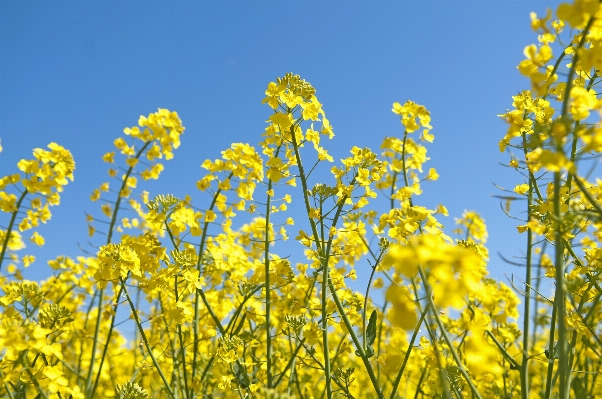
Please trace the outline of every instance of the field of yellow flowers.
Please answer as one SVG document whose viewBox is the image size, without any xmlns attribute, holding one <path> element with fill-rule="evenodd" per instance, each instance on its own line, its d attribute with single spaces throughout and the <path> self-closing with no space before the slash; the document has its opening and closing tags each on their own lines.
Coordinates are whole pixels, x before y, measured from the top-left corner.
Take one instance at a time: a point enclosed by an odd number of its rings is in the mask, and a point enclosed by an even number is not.
<svg viewBox="0 0 602 399">
<path fill-rule="evenodd" d="M 143 117 L 114 141 L 115 150 L 103 155 L 113 181 L 101 183 L 90 199 L 101 203 L 101 213 L 88 216 L 89 234 L 104 233 L 107 239 L 94 256 L 72 258 L 60 256 L 48 263 L 55 275 L 44 281 L 26 281 L 20 272 L 35 260 L 24 252 L 26 239 L 41 247 L 45 241 L 35 228 L 51 219 L 50 206 L 58 205 L 64 188 L 73 177 L 75 162 L 68 149 L 54 142 L 18 163 L 16 171 L 0 179 L 0 335 L 0 397 L 15 398 L 169 398 L 173 399 L 214 398 L 420 398 L 602 398 L 601 286 L 602 282 L 602 180 L 588 172 L 602 150 L 601 100 L 596 99 L 602 61 L 602 9 L 599 0 L 577 0 L 543 16 L 530 15 L 538 43 L 526 47 L 518 71 L 530 79 L 531 87 L 512 97 L 512 109 L 501 116 L 509 125 L 498 146 L 524 181 L 505 196 L 508 215 L 513 201 L 523 199 L 525 218 L 516 229 L 525 239 L 524 276 L 511 286 L 488 277 L 487 228 L 479 214 L 467 211 L 457 222 L 458 240 L 447 236 L 436 216 L 448 214 L 444 205 L 429 210 L 416 201 L 424 182 L 438 180 L 436 169 L 425 170 L 427 147 L 434 139 L 428 108 L 413 102 L 394 103 L 392 110 L 402 125 L 399 137 L 385 137 L 378 152 L 352 146 L 349 157 L 335 162 L 325 144 L 336 138 L 312 84 L 289 72 L 268 84 L 265 97 L 267 124 L 258 147 L 235 142 L 216 159 L 203 161 L 205 172 L 196 185 L 209 201 L 202 203 L 164 193 L 152 198 L 138 187 L 146 180 L 160 178 L 164 160 L 171 160 L 185 130 L 177 112 L 162 109 Z M 131 345 L 116 326 L 117 309 L 126 309 L 138 328 Z M 372 268 L 363 292 L 355 292 L 347 286 L 360 262 Z M 303 246 L 305 259 L 290 259 L 278 246 L 290 236 Z M 303 209 L 306 220 L 293 220 L 286 212 L 290 202 Z M 329 168 L 333 178 L 315 182 L 315 168 Z M 543 296 L 541 284 L 554 286 L 554 297 Z M 375 207 L 377 194 L 387 199 L 387 209 Z M 134 210 L 135 218 L 118 217 L 126 209 Z M 385 299 L 380 307 L 371 300 L 377 295 Z M 236 214 L 251 215 L 243 223 Z"/>
</svg>

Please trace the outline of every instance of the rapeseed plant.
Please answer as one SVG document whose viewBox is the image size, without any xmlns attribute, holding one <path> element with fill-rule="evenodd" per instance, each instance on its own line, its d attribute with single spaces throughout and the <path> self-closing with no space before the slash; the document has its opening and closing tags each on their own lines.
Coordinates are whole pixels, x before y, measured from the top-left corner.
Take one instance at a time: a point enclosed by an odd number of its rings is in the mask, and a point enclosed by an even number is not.
<svg viewBox="0 0 602 399">
<path fill-rule="evenodd" d="M 196 188 L 210 197 L 205 207 L 192 206 L 192 198 L 136 192 L 141 181 L 156 179 L 179 146 L 184 127 L 176 112 L 161 109 L 145 117 L 114 141 L 115 150 L 104 155 L 112 179 L 93 191 L 91 201 L 101 201 L 101 217 L 87 216 L 90 237 L 102 232 L 107 238 L 94 255 L 75 259 L 62 256 L 48 263 L 57 273 L 44 282 L 25 281 L 20 272 L 36 259 L 20 253 L 27 247 L 23 232 L 33 230 L 29 239 L 38 246 L 45 241 L 34 229 L 51 218 L 49 206 L 58 205 L 65 185 L 74 177 L 75 162 L 69 151 L 54 142 L 18 163 L 19 172 L 0 178 L 0 210 L 8 215 L 8 223 L 0 229 L 0 395 L 11 398 L 307 398 L 592 398 L 602 396 L 600 323 L 602 214 L 600 181 L 581 174 L 582 164 L 602 150 L 602 123 L 591 120 L 602 111 L 596 88 L 602 57 L 602 12 L 598 0 L 578 0 L 542 17 L 530 16 L 540 44 L 527 46 L 518 72 L 530 78 L 531 88 L 512 97 L 513 109 L 500 116 L 510 125 L 498 148 L 511 154 L 508 165 L 521 173 L 525 180 L 509 191 L 505 211 L 510 212 L 512 200 L 527 199 L 527 217 L 516 231 L 526 236 L 525 277 L 520 286 L 488 278 L 487 224 L 477 212 L 467 211 L 456 220 L 455 239 L 447 235 L 436 216 L 449 214 L 443 203 L 431 210 L 416 203 L 425 183 L 439 179 L 436 169 L 425 170 L 428 143 L 434 142 L 429 109 L 413 102 L 394 103 L 392 110 L 400 119 L 403 135 L 383 138 L 380 155 L 368 148 L 351 147 L 349 157 L 335 162 L 323 141 L 335 139 L 334 130 L 312 85 L 291 72 L 269 83 L 263 101 L 272 109 L 259 147 L 235 142 L 215 160 L 204 160 Z M 137 328 L 132 346 L 116 328 L 116 311 L 126 305 Z M 304 247 L 305 258 L 295 263 L 277 250 L 277 243 L 291 235 Z M 346 285 L 357 277 L 356 266 L 368 264 L 372 268 L 365 292 L 355 292 Z M 330 181 L 315 181 L 312 171 L 330 162 Z M 298 200 L 308 220 L 294 220 L 285 213 Z M 541 295 L 540 284 L 545 279 L 556 284 L 553 298 Z M 252 219 L 237 225 L 237 212 L 250 212 Z M 387 209 L 377 209 L 376 196 L 387 198 Z M 127 205 L 137 216 L 117 219 Z M 309 226 L 290 235 L 287 229 L 297 223 Z M 107 222 L 107 231 L 96 231 L 95 220 Z M 372 300 L 374 289 L 383 295 L 382 306 Z M 572 29 L 569 38 L 561 36 L 567 24 Z M 287 191 L 300 185 L 297 198 Z M 566 78 L 558 79 L 565 60 Z M 302 159 L 316 159 L 310 167 Z"/>
</svg>

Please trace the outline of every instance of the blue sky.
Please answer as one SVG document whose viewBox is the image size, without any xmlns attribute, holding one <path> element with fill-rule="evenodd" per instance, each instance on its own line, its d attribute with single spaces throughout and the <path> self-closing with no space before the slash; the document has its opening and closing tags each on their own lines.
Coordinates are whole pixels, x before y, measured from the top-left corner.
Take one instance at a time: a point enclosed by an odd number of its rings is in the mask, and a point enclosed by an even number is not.
<svg viewBox="0 0 602 399">
<path fill-rule="evenodd" d="M 0 2 L 0 136 L 4 150 L 0 155 L 0 175 L 15 173 L 18 160 L 31 157 L 31 150 L 54 141 L 70 149 L 76 160 L 75 181 L 67 186 L 49 224 L 39 229 L 47 243 L 43 249 L 27 248 L 39 258 L 25 275 L 34 280 L 48 276 L 47 260 L 59 255 L 82 256 L 78 243 L 85 247 L 88 240 L 84 211 L 100 215 L 99 203 L 89 202 L 90 193 L 108 178 L 101 155 L 113 149 L 112 141 L 123 134 L 123 127 L 136 125 L 138 117 L 165 107 L 178 112 L 186 129 L 181 145 L 158 181 L 138 185 L 153 195 L 162 193 L 191 194 L 199 207 L 204 202 L 194 184 L 204 173 L 200 166 L 205 158 L 216 159 L 232 142 L 258 143 L 272 109 L 260 103 L 268 83 L 290 71 L 312 83 L 337 136 L 326 147 L 336 160 L 347 156 L 352 145 L 378 150 L 383 137 L 404 134 L 398 117 L 391 112 L 391 103 L 410 99 L 429 108 L 436 142 L 428 145 L 429 167 L 437 168 L 440 180 L 423 184 L 423 193 L 414 202 L 434 209 L 440 202 L 448 207 L 451 216 L 440 219 L 449 234 L 464 209 L 475 210 L 484 217 L 489 228 L 490 272 L 498 280 L 523 271 L 507 266 L 497 255 L 498 250 L 509 258 L 524 253 L 526 237 L 517 235 L 514 221 L 505 216 L 493 194 L 501 194 L 491 182 L 511 189 L 522 182 L 522 177 L 497 163 L 510 160 L 498 150 L 498 140 L 505 135 L 506 125 L 497 116 L 511 107 L 511 96 L 530 86 L 515 68 L 523 57 L 523 48 L 537 40 L 530 26 L 529 11 L 544 15 L 547 7 L 557 9 L 558 1 L 507 1 L 291 2 Z M 367 276 L 368 266 L 358 265 L 359 277 Z M 8 215 L 0 216 L 0 224 L 7 225 Z M 329 166 L 323 169 L 323 176 L 330 179 Z M 91 242 L 103 245 L 100 235 Z M 292 228 L 292 237 L 302 225 Z M 521 211 L 519 203 L 512 210 Z"/>
</svg>

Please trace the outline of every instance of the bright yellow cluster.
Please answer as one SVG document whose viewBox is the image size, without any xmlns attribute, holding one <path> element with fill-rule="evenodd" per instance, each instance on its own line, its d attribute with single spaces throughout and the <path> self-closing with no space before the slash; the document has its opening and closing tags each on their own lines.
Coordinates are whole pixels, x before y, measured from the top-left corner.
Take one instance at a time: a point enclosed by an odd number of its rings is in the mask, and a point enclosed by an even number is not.
<svg viewBox="0 0 602 399">
<path fill-rule="evenodd" d="M 322 108 L 322 104 L 317 99 L 313 86 L 296 75 L 289 73 L 282 78 L 278 78 L 276 82 L 270 82 L 263 103 L 267 103 L 274 111 L 267 121 L 268 125 L 263 135 L 265 139 L 261 144 L 265 155 L 270 156 L 266 164 L 268 178 L 277 183 L 280 179 L 290 177 L 289 168 L 297 163 L 294 147 L 302 147 L 304 143 L 311 142 L 320 161 L 325 160 L 333 162 L 332 156 L 320 145 L 321 135 L 327 135 L 331 140 L 334 136 L 333 129 Z M 313 123 L 303 132 L 300 124 L 304 121 L 321 121 L 321 128 L 315 128 Z M 294 185 L 294 179 L 290 179 L 289 184 Z"/>
<path fill-rule="evenodd" d="M 594 258 L 600 236 L 600 180 L 588 181 L 590 167 L 584 167 L 590 157 L 596 158 L 602 147 L 600 115 L 602 104 L 598 99 L 599 70 L 601 65 L 602 13 L 600 2 L 591 0 L 577 0 L 558 7 L 555 21 L 551 9 L 543 19 L 531 13 L 532 27 L 538 34 L 539 45 L 530 45 L 525 50 L 526 59 L 517 66 L 520 72 L 531 79 L 531 91 L 524 91 L 513 98 L 513 109 L 501 115 L 509 125 L 507 134 L 500 142 L 500 151 L 512 151 L 509 166 L 524 172 L 524 180 L 512 190 L 527 202 L 518 231 L 526 235 L 529 243 L 522 266 L 526 267 L 525 281 L 517 287 L 525 298 L 525 307 L 533 313 L 523 318 L 522 328 L 532 335 L 522 339 L 519 353 L 515 347 L 509 352 L 517 364 L 506 358 L 517 369 L 529 371 L 529 379 L 523 377 L 522 387 L 529 380 L 530 394 L 548 397 L 587 397 L 600 387 L 591 377 L 599 375 L 600 341 L 593 329 L 586 327 L 600 324 L 596 313 L 601 281 Z M 554 287 L 552 295 L 542 292 L 545 281 L 551 279 Z M 520 330 L 506 325 L 507 337 L 518 336 Z M 537 281 L 531 270 L 538 264 L 541 271 Z M 562 45 L 561 51 L 555 56 L 552 47 Z M 565 38 L 563 32 L 567 24 L 572 30 Z M 547 250 L 546 244 L 552 244 L 554 251 Z M 572 356 L 577 352 L 583 353 L 581 357 Z M 509 202 L 518 198 L 508 197 Z"/>
<path fill-rule="evenodd" d="M 459 246 L 455 246 L 445 242 L 441 237 L 425 234 L 411 239 L 408 245 L 393 245 L 383 260 L 382 265 L 385 270 L 394 267 L 395 271 L 409 279 L 419 274 L 421 268 L 426 275 L 435 301 L 439 306 L 446 307 L 451 306 L 460 310 L 464 305 L 464 297 L 480 290 L 480 282 L 486 273 L 482 265 L 481 258 L 474 253 Z"/>
<path fill-rule="evenodd" d="M 7 266 L 9 274 L 18 273 L 17 265 L 19 259 L 15 252 L 26 247 L 20 233 L 37 227 L 42 223 L 46 224 L 51 217 L 49 206 L 59 205 L 60 201 L 60 194 L 69 180 L 73 181 L 74 177 L 75 163 L 70 152 L 63 147 L 55 143 L 51 143 L 47 146 L 49 150 L 37 148 L 33 151 L 34 159 L 23 159 L 16 164 L 22 174 L 16 173 L 0 178 L 0 211 L 11 214 L 7 229 L 0 229 L 0 270 L 5 259 L 9 258 L 13 262 Z M 43 246 L 46 240 L 36 231 L 32 231 L 30 238 L 31 242 L 39 246 Z M 26 268 L 35 261 L 35 257 L 31 255 L 24 255 L 20 260 Z M 15 190 L 18 194 L 8 192 L 8 188 Z M 26 212 L 22 212 L 21 208 L 26 208 Z"/>
<path fill-rule="evenodd" d="M 235 209 L 244 210 L 246 201 L 253 201 L 253 195 L 257 186 L 257 182 L 261 182 L 264 178 L 264 173 L 263 160 L 254 147 L 248 144 L 238 143 L 234 143 L 230 148 L 222 152 L 222 159 L 216 159 L 215 161 L 205 160 L 201 166 L 210 172 L 197 182 L 197 188 L 202 191 L 209 190 L 212 186 L 212 182 L 216 182 L 217 190 L 221 195 L 217 201 L 219 210 L 223 212 L 226 210 L 226 196 L 223 194 L 234 190 L 240 201 L 235 205 Z"/>
<path fill-rule="evenodd" d="M 120 232 L 125 228 L 132 228 L 132 223 L 136 227 L 141 221 L 137 220 L 122 219 L 122 226 L 116 226 L 116 217 L 120 202 L 124 199 L 128 199 L 138 184 L 138 176 L 144 180 L 157 179 L 164 168 L 163 164 L 156 160 L 164 158 L 168 160 L 173 159 L 173 151 L 181 145 L 180 138 L 185 129 L 177 113 L 169 110 L 160 108 L 157 112 L 139 118 L 138 125 L 124 130 L 125 135 L 140 141 L 140 148 L 136 149 L 136 143 L 129 144 L 122 136 L 113 141 L 115 148 L 125 157 L 125 173 L 118 177 L 119 172 L 111 167 L 108 171 L 109 177 L 117 179 L 118 193 L 117 206 L 113 207 L 110 202 L 105 201 L 101 206 L 102 214 L 111 221 L 108 236 L 112 236 L 113 228 Z M 90 197 L 92 201 L 102 200 L 101 194 L 110 192 L 110 182 L 103 182 L 99 188 L 94 190 Z M 110 164 L 115 164 L 115 151 L 106 153 L 103 157 L 103 161 Z M 87 218 L 89 235 L 93 237 L 95 229 L 91 223 L 96 219 L 89 214 Z M 146 168 L 139 172 L 136 167 L 144 157 Z M 130 204 L 135 211 L 139 206 L 137 201 L 130 199 Z"/>
</svg>

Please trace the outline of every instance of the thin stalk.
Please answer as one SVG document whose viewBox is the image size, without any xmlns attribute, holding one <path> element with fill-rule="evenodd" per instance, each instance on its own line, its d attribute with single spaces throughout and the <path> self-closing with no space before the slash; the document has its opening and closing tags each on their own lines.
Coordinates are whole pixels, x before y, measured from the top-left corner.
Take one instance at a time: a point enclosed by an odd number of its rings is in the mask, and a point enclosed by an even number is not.
<svg viewBox="0 0 602 399">
<path fill-rule="evenodd" d="M 272 351 L 271 334 L 270 330 L 271 326 L 270 322 L 271 312 L 271 302 L 270 271 L 270 265 L 269 252 L 270 238 L 269 233 L 271 209 L 271 194 L 269 194 L 272 189 L 273 183 L 271 179 L 268 180 L 268 191 L 266 207 L 265 245 L 264 250 L 265 283 L 266 295 L 266 319 L 265 323 L 266 333 L 267 357 L 267 387 L 269 390 L 272 386 Z"/>
<path fill-rule="evenodd" d="M 597 200 L 594 199 L 592 195 L 588 192 L 588 190 L 580 179 L 575 176 L 574 178 L 576 183 L 579 187 L 581 191 L 598 214 L 600 216 L 602 216 L 602 208 Z"/>
<path fill-rule="evenodd" d="M 108 332 L 108 338 L 104 346 L 102 354 L 100 360 L 99 370 L 96 376 L 94 384 L 91 391 L 90 398 L 93 398 L 96 390 L 98 386 L 100 379 L 101 371 L 108 351 L 110 339 L 115 325 L 117 305 L 119 304 L 119 299 L 123 293 L 123 289 L 120 285 L 120 288 L 115 300 L 114 308 L 115 314 L 113 314 Z M 130 272 L 129 272 L 125 279 L 129 279 Z M 102 289 L 101 292 L 102 295 Z"/>
<path fill-rule="evenodd" d="M 197 373 L 197 368 L 199 340 L 199 290 L 195 290 L 194 312 L 193 335 L 193 350 L 192 373 L 192 377 L 193 381 Z M 202 263 L 207 236 L 209 223 L 207 220 L 207 213 L 205 213 L 205 218 L 199 249 L 197 265 L 197 269 L 201 276 L 202 268 Z M 222 190 L 219 187 L 213 198 L 208 211 L 212 211 L 215 206 L 218 197 Z M 233 176 L 233 172 L 231 172 L 227 179 L 229 179 Z M 195 396 L 193 393 L 193 399 Z"/>
<path fill-rule="evenodd" d="M 414 397 L 414 399 L 416 399 L 418 398 L 418 394 L 422 392 L 422 391 L 420 388 L 424 379 L 425 375 L 427 374 L 428 368 L 426 367 L 422 370 L 421 376 L 417 384 L 417 388 Z"/>
<path fill-rule="evenodd" d="M 554 172 L 554 187 L 555 247 L 556 287 L 555 303 L 558 313 L 558 325 L 559 366 L 558 370 L 559 374 L 559 380 L 560 399 L 568 399 L 569 396 L 570 386 L 567 382 L 569 378 L 568 373 L 567 333 L 566 320 L 566 283 L 564 275 L 564 248 L 561 227 L 562 229 L 560 202 L 560 187 L 561 179 L 560 172 Z M 575 70 L 577 64 L 579 59 L 579 51 L 584 45 L 591 27 L 596 17 L 592 16 L 589 20 L 584 30 L 576 51 L 575 51 L 569 72 L 562 107 L 561 120 L 566 119 Z M 562 146 L 558 143 L 557 151 L 562 152 Z"/>
<path fill-rule="evenodd" d="M 295 365 L 296 357 L 292 357 L 293 363 L 291 371 L 287 388 L 287 394 L 289 398 L 290 396 L 291 390 L 291 386 L 293 382 L 293 378 L 295 377 Z"/>
<path fill-rule="evenodd" d="M 0 253 L 0 270 L 1 272 L 3 262 L 10 238 L 17 214 L 21 206 L 21 204 L 28 192 L 26 188 L 19 198 L 16 204 L 16 210 L 12 214 L 7 228 L 6 235 L 4 242 L 2 246 L 2 250 Z"/>
<path fill-rule="evenodd" d="M 529 351 L 530 351 L 529 342 L 530 337 L 529 334 L 531 311 L 530 306 L 530 291 L 532 276 L 532 246 L 533 234 L 531 229 L 527 229 L 527 252 L 526 256 L 525 299 L 523 323 L 523 350 L 522 363 L 520 369 L 521 399 L 528 399 L 529 395 L 529 377 L 528 373 Z M 531 220 L 531 207 L 533 196 L 533 181 L 531 181 L 530 187 L 528 193 L 528 204 L 527 202 L 528 215 L 527 219 Z"/>
<path fill-rule="evenodd" d="M 25 370 L 29 376 L 32 382 L 35 386 L 39 393 L 39 396 L 41 396 L 45 399 L 48 399 L 48 397 L 45 393 L 43 389 L 37 380 L 37 379 L 29 367 L 25 366 L 24 368 Z"/>
<path fill-rule="evenodd" d="M 104 292 L 104 287 L 99 290 L 98 311 L 96 320 L 96 324 L 89 370 L 85 387 L 86 397 L 91 398 L 93 397 L 92 386 L 91 387 L 92 380 L 93 368 L 95 361 L 98 342 L 99 338 L 102 313 L 102 307 Z M 132 172 L 134 167 L 130 166 L 124 176 L 115 205 L 111 220 L 107 234 L 107 246 L 112 240 L 112 236 L 121 202 L 122 198 L 121 194 L 126 187 L 127 181 Z M 111 328 L 107 337 L 105 347 L 102 354 L 101 363 L 97 373 L 96 381 L 97 382 L 102 371 L 102 366 L 104 363 L 104 357 L 107 351 L 106 347 L 109 345 L 113 329 Z M 139 159 L 145 150 L 153 141 L 150 141 L 145 143 L 137 153 L 134 159 Z M 112 326 L 116 317 L 117 306 L 115 306 L 115 312 L 113 315 Z M 116 305 L 119 303 L 117 298 Z M 95 383 L 94 392 L 96 387 Z"/>
<path fill-rule="evenodd" d="M 9 388 L 9 386 L 5 379 L 4 380 L 5 376 L 3 374 L 1 368 L 0 371 L 0 379 L 1 379 L 6 382 L 2 383 L 4 384 L 4 388 L 7 395 L 8 395 L 9 399 L 14 399 L 11 392 Z"/>
<path fill-rule="evenodd" d="M 431 304 L 427 304 L 427 305 L 422 312 L 419 320 L 416 326 L 404 358 L 403 362 L 395 380 L 392 389 L 390 396 L 390 399 L 394 399 L 397 390 L 402 376 L 410 356 L 413 346 L 418 334 L 419 330 L 428 311 Z"/>
<path fill-rule="evenodd" d="M 175 399 L 175 396 L 157 360 L 152 351 L 152 349 L 142 326 L 136 309 L 133 302 L 130 297 L 127 291 L 124 278 L 123 277 L 119 277 L 120 282 L 127 301 L 129 304 L 134 317 L 135 322 L 140 332 L 143 341 L 146 347 L 148 353 L 152 360 L 156 370 L 157 370 L 170 397 Z"/>
<path fill-rule="evenodd" d="M 546 252 L 547 240 L 544 240 L 541 251 L 541 253 L 537 267 L 536 285 L 535 288 L 536 292 L 539 292 L 542 281 L 541 277 L 542 273 L 542 267 L 541 265 L 543 257 Z M 531 345 L 534 346 L 536 342 L 537 338 L 537 327 L 538 327 L 536 322 L 534 322 L 532 335 L 531 340 Z M 536 296 L 534 303 L 534 308 L 533 313 L 535 319 L 538 314 L 539 310 L 538 309 L 539 301 Z"/>
<path fill-rule="evenodd" d="M 381 353 L 382 333 L 383 333 L 384 319 L 381 319 L 379 326 L 378 342 L 377 351 L 377 358 L 380 357 Z M 385 301 L 381 310 L 381 313 L 384 315 L 389 302 L 385 299 Z M 377 362 L 377 379 L 380 385 L 380 367 L 381 369 L 380 363 Z"/>
<path fill-rule="evenodd" d="M 190 398 L 190 392 L 188 386 L 188 379 L 187 375 L 188 375 L 186 368 L 186 356 L 185 352 L 186 348 L 183 340 L 181 324 L 177 324 L 177 331 L 179 340 L 181 359 L 183 378 L 184 378 L 185 394 L 186 398 Z M 174 287 L 175 291 L 176 303 L 178 301 L 177 278 L 176 274 L 174 281 Z"/>
<path fill-rule="evenodd" d="M 104 287 L 99 290 L 98 308 L 95 327 L 95 331 L 93 339 L 91 358 L 85 386 L 86 397 L 92 398 L 91 393 L 91 385 L 94 366 L 95 361 L 98 342 L 98 338 L 100 333 L 101 320 L 102 316 L 102 305 L 104 293 Z M 106 340 L 105 348 L 109 345 L 110 341 L 110 337 Z M 98 370 L 98 376 L 101 372 L 101 369 Z M 104 363 L 102 360 L 100 364 Z M 107 353 L 104 350 L 103 353 Z"/>
<path fill-rule="evenodd" d="M 521 365 L 517 363 L 507 351 L 504 347 L 497 339 L 490 330 L 485 330 L 486 334 L 492 339 L 502 354 L 505 358 L 511 365 L 513 367 L 516 369 L 520 369 Z"/>
<path fill-rule="evenodd" d="M 179 350 L 181 356 L 182 372 L 184 380 L 185 392 L 186 399 L 190 398 L 191 392 L 188 387 L 188 374 L 186 368 L 186 347 L 184 344 L 182 333 L 181 324 L 178 323 L 176 328 L 180 347 Z M 166 219 L 164 223 L 168 234 L 172 243 L 173 247 L 177 250 L 179 250 L 179 247 L 170 229 Z M 177 303 L 179 299 L 178 288 L 178 277 L 177 273 L 174 277 L 174 291 L 176 302 Z M 176 357 L 177 357 L 174 345 L 172 344 L 174 355 L 174 376 L 177 368 L 175 361 Z M 178 378 L 178 384 L 180 381 Z M 161 307 L 163 308 L 162 302 Z M 168 217 L 171 215 L 167 215 Z"/>
<path fill-rule="evenodd" d="M 311 207 L 309 201 L 307 179 L 303 166 L 299 150 L 299 146 L 295 136 L 294 127 L 291 127 L 291 138 L 296 159 L 298 170 L 299 168 L 299 176 L 301 180 L 304 196 L 303 194 L 306 209 L 306 213 L 308 217 L 313 234 L 315 239 L 315 243 L 317 248 L 317 252 L 322 255 L 322 243 L 318 240 L 318 236 L 319 237 L 316 224 L 313 219 L 309 216 L 311 211 Z"/>
<path fill-rule="evenodd" d="M 303 346 L 304 341 L 305 343 L 305 338 L 304 338 L 300 340 L 298 345 L 288 362 L 287 364 L 277 379 L 274 383 L 273 388 L 276 388 L 279 384 L 282 379 L 285 375 L 289 368 L 293 367 L 294 363 L 294 361 L 299 351 Z"/>
<path fill-rule="evenodd" d="M 295 123 L 290 130 L 291 138 L 303 189 L 303 195 L 306 207 L 306 211 L 312 230 L 317 249 L 322 262 L 323 271 L 322 280 L 323 284 L 322 293 L 322 325 L 323 333 L 324 367 L 326 382 L 326 388 L 328 399 L 332 398 L 331 376 L 328 341 L 328 321 L 326 308 L 327 302 L 327 284 L 329 284 L 328 261 L 328 256 L 327 252 L 323 247 L 320 242 L 316 224 L 310 215 L 311 207 L 309 201 L 307 182 L 307 177 L 304 170 L 295 133 Z M 344 198 L 340 205 L 333 223 L 333 228 L 336 224 L 336 220 L 344 203 Z M 328 244 L 333 241 L 331 236 Z M 328 251 L 330 250 L 330 244 Z"/>
<path fill-rule="evenodd" d="M 329 353 L 328 326 L 327 301 L 328 288 L 327 283 L 329 280 L 329 275 L 328 258 L 326 257 L 323 261 L 322 286 L 322 297 L 321 295 L 323 341 L 324 363 L 324 367 L 326 382 L 327 398 L 332 399 L 331 374 L 330 376 L 331 371 Z"/>
<path fill-rule="evenodd" d="M 341 317 L 344 322 L 346 327 L 350 334 L 358 352 L 360 353 L 360 356 L 368 373 L 370 379 L 376 392 L 379 399 L 384 399 L 384 396 L 378 384 L 378 381 L 368 358 L 358 338 L 353 329 L 353 327 L 344 311 L 344 309 L 337 294 L 334 286 L 329 279 L 329 285 L 336 305 Z"/>
<path fill-rule="evenodd" d="M 96 290 L 93 294 L 88 307 L 86 311 L 84 325 L 84 330 L 87 330 L 88 324 L 89 319 L 90 321 L 90 315 L 92 308 L 94 304 L 95 296 L 97 293 Z M 81 366 L 83 358 L 84 350 L 83 351 L 84 346 L 84 342 L 80 342 L 79 351 L 78 361 L 77 366 L 77 374 L 80 375 L 82 370 L 82 366 Z M 85 378 L 84 381 L 85 383 Z"/>
<path fill-rule="evenodd" d="M 451 395 L 450 391 L 449 382 L 446 369 L 441 362 L 441 355 L 440 350 L 438 346 L 438 342 L 434 332 L 428 322 L 425 325 L 429 336 L 432 343 L 436 360 L 438 365 L 440 378 L 443 386 L 446 399 L 451 399 Z M 422 307 L 418 298 L 418 293 L 419 291 L 414 278 L 412 278 L 412 285 L 418 309 L 422 312 L 425 310 Z M 430 304 L 427 300 L 427 306 L 425 307 L 430 307 Z M 420 382 L 417 387 L 417 392 L 420 387 Z"/>
<path fill-rule="evenodd" d="M 366 319 L 369 293 L 374 275 L 377 267 L 381 260 L 383 252 L 381 252 L 374 266 L 372 266 L 372 270 L 369 279 L 366 289 L 366 292 L 364 302 L 364 306 L 362 314 L 362 331 L 363 345 L 366 349 Z"/>
<path fill-rule="evenodd" d="M 555 334 L 556 323 L 557 313 L 557 307 L 554 305 L 552 309 L 552 313 L 550 325 L 549 339 L 548 350 L 548 367 L 546 381 L 546 388 L 544 396 L 544 399 L 549 399 L 551 394 L 552 388 L 552 383 L 554 364 L 554 350 L 555 346 L 554 342 Z"/>
<path fill-rule="evenodd" d="M 431 313 L 434 317 L 448 346 L 453 357 L 461 373 L 465 379 L 471 390 L 473 395 L 478 399 L 483 399 L 464 367 L 458 354 L 444 328 L 443 324 L 440 319 L 431 295 L 431 290 L 423 270 L 422 271 L 422 266 L 419 266 L 419 273 L 427 294 L 427 300 L 431 307 Z"/>
</svg>

